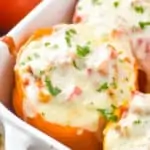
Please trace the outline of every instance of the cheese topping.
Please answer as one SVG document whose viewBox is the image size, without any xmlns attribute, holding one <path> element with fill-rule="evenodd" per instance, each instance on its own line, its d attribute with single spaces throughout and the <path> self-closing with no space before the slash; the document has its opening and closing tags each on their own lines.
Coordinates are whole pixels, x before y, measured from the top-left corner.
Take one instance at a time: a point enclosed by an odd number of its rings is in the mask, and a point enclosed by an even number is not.
<svg viewBox="0 0 150 150">
<path fill-rule="evenodd" d="M 149 129 L 150 123 L 150 94 L 148 94 L 136 93 L 131 103 L 130 104 L 129 109 L 125 116 L 117 123 L 108 127 L 108 129 L 106 129 L 105 144 L 104 143 L 105 150 L 148 150 L 150 147 L 150 127 Z"/>
<path fill-rule="evenodd" d="M 108 31 L 108 32 L 112 30 L 113 29 L 125 30 L 126 31 L 139 32 L 142 30 L 143 33 L 146 29 L 146 31 L 150 29 L 150 1 L 148 0 L 80 0 L 77 5 L 74 20 L 75 23 L 79 17 L 80 19 L 79 23 L 84 23 L 93 24 L 97 26 L 98 25 L 101 31 L 105 32 Z"/>
<path fill-rule="evenodd" d="M 93 25 L 96 27 L 99 33 L 104 34 L 109 33 L 113 30 L 117 31 L 119 35 L 127 35 L 129 38 L 131 42 L 133 52 L 135 56 L 138 61 L 138 67 L 146 73 L 148 77 L 148 83 L 150 83 L 150 77 L 149 79 L 150 71 L 150 58 L 149 60 L 150 54 L 150 35 L 150 1 L 148 0 L 79 0 L 78 4 L 77 4 L 75 13 L 73 21 L 75 23 L 81 23 Z"/>
<path fill-rule="evenodd" d="M 23 89 L 25 93 L 24 108 L 24 113 L 28 116 L 33 117 L 33 113 L 40 113 L 44 118 L 50 122 L 55 123 L 60 125 L 76 127 L 92 131 L 96 131 L 98 129 L 99 117 L 105 113 L 106 116 L 106 111 L 111 109 L 112 105 L 119 106 L 126 101 L 131 99 L 132 93 L 135 89 L 136 73 L 135 62 L 130 52 L 131 52 L 129 44 L 126 40 L 118 41 L 112 38 L 104 41 L 93 27 L 84 25 L 62 25 L 54 27 L 52 35 L 47 35 L 32 41 L 25 47 L 23 47 L 18 56 L 15 69 L 19 74 L 23 82 Z M 29 111 L 26 103 L 31 103 L 33 107 L 34 111 Z"/>
</svg>

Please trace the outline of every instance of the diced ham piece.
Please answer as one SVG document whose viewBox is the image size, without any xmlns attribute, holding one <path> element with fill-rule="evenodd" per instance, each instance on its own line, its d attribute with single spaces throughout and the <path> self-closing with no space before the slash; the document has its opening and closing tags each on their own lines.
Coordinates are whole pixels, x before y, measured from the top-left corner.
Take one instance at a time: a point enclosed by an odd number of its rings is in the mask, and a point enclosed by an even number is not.
<svg viewBox="0 0 150 150">
<path fill-rule="evenodd" d="M 73 19 L 73 22 L 75 23 L 79 23 L 83 20 L 82 19 L 80 16 L 76 15 L 75 15 Z"/>
<path fill-rule="evenodd" d="M 90 76 L 92 73 L 92 69 L 90 68 L 87 69 L 87 74 Z"/>
<path fill-rule="evenodd" d="M 78 96 L 82 94 L 82 91 L 80 87 L 76 86 L 73 90 L 68 99 L 68 100 L 72 100 L 75 96 Z"/>
<path fill-rule="evenodd" d="M 24 86 L 28 86 L 29 84 L 30 83 L 28 78 L 25 78 L 23 82 Z"/>
</svg>

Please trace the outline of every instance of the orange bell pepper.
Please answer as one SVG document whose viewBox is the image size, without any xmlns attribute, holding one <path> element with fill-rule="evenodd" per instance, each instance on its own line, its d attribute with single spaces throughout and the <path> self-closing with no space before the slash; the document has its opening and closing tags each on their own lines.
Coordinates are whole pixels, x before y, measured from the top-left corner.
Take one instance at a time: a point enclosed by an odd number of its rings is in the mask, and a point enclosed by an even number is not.
<svg viewBox="0 0 150 150">
<path fill-rule="evenodd" d="M 101 146 L 96 136 L 96 133 L 87 131 L 85 130 L 80 134 L 78 135 L 77 133 L 79 129 L 78 128 L 63 126 L 55 124 L 52 123 L 45 120 L 42 116 L 43 115 L 37 114 L 34 118 L 26 117 L 24 116 L 23 107 L 24 96 L 25 96 L 23 89 L 23 83 L 21 80 L 20 74 L 16 71 L 15 74 L 15 86 L 13 96 L 13 104 L 16 114 L 30 124 L 42 131 L 48 135 L 52 137 L 69 147 L 73 150 L 98 150 L 102 149 L 99 147 Z M 24 47 L 30 42 L 35 39 L 39 38 L 44 35 L 50 35 L 53 31 L 53 29 L 43 30 L 42 28 L 42 30 L 38 30 L 29 40 L 24 46 Z M 18 57 L 21 53 L 21 51 L 20 51 Z"/>
</svg>

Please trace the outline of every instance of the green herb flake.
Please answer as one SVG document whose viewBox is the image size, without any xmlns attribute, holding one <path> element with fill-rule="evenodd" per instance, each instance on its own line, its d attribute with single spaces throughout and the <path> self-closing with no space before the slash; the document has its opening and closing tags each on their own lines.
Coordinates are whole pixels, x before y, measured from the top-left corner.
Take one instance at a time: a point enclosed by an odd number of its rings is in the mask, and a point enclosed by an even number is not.
<svg viewBox="0 0 150 150">
<path fill-rule="evenodd" d="M 123 54 L 123 51 L 121 51 L 118 53 L 119 55 Z"/>
<path fill-rule="evenodd" d="M 46 42 L 44 45 L 47 47 L 51 45 L 50 42 Z"/>
<path fill-rule="evenodd" d="M 121 89 L 120 92 L 122 94 L 125 92 Z"/>
<path fill-rule="evenodd" d="M 135 120 L 133 123 L 137 125 L 140 124 L 141 124 L 141 120 Z"/>
<path fill-rule="evenodd" d="M 71 29 L 67 32 L 70 32 L 70 34 L 76 34 L 77 33 L 75 29 Z"/>
<path fill-rule="evenodd" d="M 34 52 L 34 57 L 37 58 L 41 57 L 40 56 L 39 54 L 35 53 Z"/>
<path fill-rule="evenodd" d="M 77 33 L 76 30 L 72 29 L 70 29 L 66 31 L 65 35 L 65 39 L 68 46 L 71 47 L 71 40 L 72 36 L 76 34 Z"/>
<path fill-rule="evenodd" d="M 121 63 L 124 63 L 124 60 L 123 59 L 119 59 L 120 64 Z"/>
<path fill-rule="evenodd" d="M 115 81 L 111 83 L 111 86 L 114 86 L 112 87 L 116 89 L 117 87 L 117 81 L 116 83 Z"/>
<path fill-rule="evenodd" d="M 139 22 L 139 25 L 141 29 L 145 29 L 146 26 L 150 26 L 150 22 Z"/>
<path fill-rule="evenodd" d="M 33 60 L 32 59 L 31 56 L 28 56 L 27 59 L 29 61 Z"/>
<path fill-rule="evenodd" d="M 96 110 L 99 111 L 104 118 L 108 121 L 116 122 L 118 119 L 118 117 L 114 114 L 112 110 L 104 109 L 100 109 Z"/>
<path fill-rule="evenodd" d="M 40 70 L 39 73 L 41 76 L 45 73 L 43 70 Z"/>
<path fill-rule="evenodd" d="M 99 92 L 101 92 L 106 90 L 110 87 L 108 87 L 108 83 L 106 82 L 101 85 L 100 86 L 97 90 Z"/>
<path fill-rule="evenodd" d="M 23 66 L 27 63 L 24 62 L 21 62 L 20 65 Z"/>
<path fill-rule="evenodd" d="M 117 1 L 116 0 L 113 4 L 116 9 L 119 5 L 119 2 Z"/>
<path fill-rule="evenodd" d="M 129 79 L 128 76 L 127 78 L 126 76 L 125 81 L 127 81 L 128 83 Z"/>
<path fill-rule="evenodd" d="M 141 6 L 135 6 L 134 8 L 137 13 L 143 14 L 144 12 L 144 8 Z"/>
<path fill-rule="evenodd" d="M 66 42 L 67 43 L 70 48 L 71 46 L 71 40 L 70 36 L 66 36 L 65 38 Z"/>
<path fill-rule="evenodd" d="M 52 48 L 57 49 L 60 47 L 56 44 L 52 46 Z"/>
<path fill-rule="evenodd" d="M 43 112 L 40 114 L 43 116 L 45 116 L 45 113 Z"/>
<path fill-rule="evenodd" d="M 74 62 L 72 62 L 74 67 L 79 70 L 78 66 L 77 65 L 75 60 L 72 61 Z"/>
<path fill-rule="evenodd" d="M 81 57 L 84 57 L 90 53 L 90 49 L 89 46 L 81 46 L 77 45 L 77 55 Z"/>
<path fill-rule="evenodd" d="M 112 104 L 111 107 L 113 111 L 117 109 L 117 107 L 116 106 Z"/>
<path fill-rule="evenodd" d="M 77 9 L 79 10 L 82 10 L 82 7 L 80 6 L 79 5 Z"/>
<path fill-rule="evenodd" d="M 101 4 L 101 0 L 92 0 L 92 3 L 95 5 L 100 5 Z"/>
<path fill-rule="evenodd" d="M 89 41 L 88 40 L 87 45 L 91 45 L 92 43 L 93 42 Z"/>
<path fill-rule="evenodd" d="M 57 87 L 53 87 L 53 86 L 51 82 L 47 77 L 45 81 L 46 85 L 46 86 L 50 93 L 54 96 L 57 96 L 60 92 L 61 94 L 61 90 Z"/>
</svg>

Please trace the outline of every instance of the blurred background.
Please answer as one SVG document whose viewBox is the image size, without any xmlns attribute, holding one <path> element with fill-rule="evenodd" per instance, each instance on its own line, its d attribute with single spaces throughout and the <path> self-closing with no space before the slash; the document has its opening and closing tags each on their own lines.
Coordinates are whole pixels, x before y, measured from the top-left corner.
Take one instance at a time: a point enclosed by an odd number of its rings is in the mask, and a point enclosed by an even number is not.
<svg viewBox="0 0 150 150">
<path fill-rule="evenodd" d="M 23 18 L 39 3 L 40 3 L 41 0 L 0 0 L 0 36 L 1 36 L 5 34 L 10 30 Z"/>
</svg>

